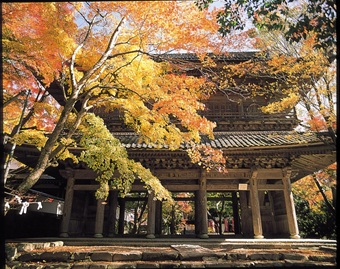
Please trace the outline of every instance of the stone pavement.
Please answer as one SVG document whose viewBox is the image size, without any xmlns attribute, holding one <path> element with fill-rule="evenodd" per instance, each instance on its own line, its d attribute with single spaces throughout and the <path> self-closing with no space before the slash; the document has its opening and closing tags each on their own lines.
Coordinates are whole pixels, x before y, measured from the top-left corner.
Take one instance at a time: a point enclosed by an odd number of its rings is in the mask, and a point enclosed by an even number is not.
<svg viewBox="0 0 340 269">
<path fill-rule="evenodd" d="M 336 240 L 284 239 L 225 239 L 221 238 L 209 239 L 165 238 L 150 239 L 138 238 L 34 238 L 28 239 L 6 240 L 6 269 L 28 268 L 33 269 L 49 269 L 54 268 L 77 269 L 102 269 L 125 268 L 228 268 L 251 267 L 265 267 L 269 268 L 284 267 L 315 268 L 336 268 Z"/>
</svg>

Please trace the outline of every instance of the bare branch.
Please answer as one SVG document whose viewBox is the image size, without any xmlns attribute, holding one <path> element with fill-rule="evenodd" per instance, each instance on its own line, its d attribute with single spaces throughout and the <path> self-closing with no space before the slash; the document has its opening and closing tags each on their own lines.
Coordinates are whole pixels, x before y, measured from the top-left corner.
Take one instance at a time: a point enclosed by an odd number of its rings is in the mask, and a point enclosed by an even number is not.
<svg viewBox="0 0 340 269">
<path fill-rule="evenodd" d="M 104 53 L 99 60 L 95 63 L 91 69 L 85 72 L 84 76 L 80 79 L 79 84 L 79 90 L 83 87 L 90 78 L 105 62 L 111 54 L 113 49 L 115 45 L 122 27 L 126 20 L 124 16 L 119 23 L 111 36 L 107 47 Z"/>
</svg>

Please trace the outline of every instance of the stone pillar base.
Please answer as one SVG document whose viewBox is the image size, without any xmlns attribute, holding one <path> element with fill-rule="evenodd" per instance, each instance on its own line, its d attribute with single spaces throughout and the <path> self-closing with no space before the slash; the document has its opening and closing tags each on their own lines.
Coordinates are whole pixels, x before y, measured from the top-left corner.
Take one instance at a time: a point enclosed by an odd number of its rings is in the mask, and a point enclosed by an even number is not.
<svg viewBox="0 0 340 269">
<path fill-rule="evenodd" d="M 102 238 L 104 236 L 102 234 L 98 233 L 94 234 L 94 237 L 97 238 Z"/>
<path fill-rule="evenodd" d="M 209 238 L 208 234 L 200 234 L 198 237 L 201 239 L 208 239 Z"/>
<path fill-rule="evenodd" d="M 293 239 L 300 239 L 300 236 L 298 235 L 291 235 L 290 238 Z"/>
<path fill-rule="evenodd" d="M 146 237 L 148 239 L 154 239 L 155 237 L 155 235 L 153 234 L 147 234 Z"/>
<path fill-rule="evenodd" d="M 263 239 L 265 237 L 262 235 L 256 235 L 255 234 L 254 239 Z"/>
<path fill-rule="evenodd" d="M 64 232 L 60 234 L 59 237 L 68 238 L 69 237 L 68 233 Z"/>
</svg>

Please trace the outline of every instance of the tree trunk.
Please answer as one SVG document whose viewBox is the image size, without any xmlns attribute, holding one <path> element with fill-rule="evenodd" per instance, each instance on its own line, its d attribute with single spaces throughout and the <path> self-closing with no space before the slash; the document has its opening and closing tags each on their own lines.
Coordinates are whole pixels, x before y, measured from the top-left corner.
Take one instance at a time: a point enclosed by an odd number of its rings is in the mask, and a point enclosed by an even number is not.
<svg viewBox="0 0 340 269">
<path fill-rule="evenodd" d="M 314 174 L 313 176 L 314 182 L 315 182 L 325 202 L 327 206 L 330 210 L 330 211 L 334 216 L 336 213 L 335 209 L 332 205 L 328 200 L 326 194 L 325 194 L 323 189 L 322 188 L 322 187 L 317 178 Z"/>
<path fill-rule="evenodd" d="M 53 149 L 57 142 L 60 137 L 60 135 L 64 129 L 64 127 L 70 113 L 74 107 L 75 102 L 76 104 L 76 99 L 69 99 L 66 104 L 62 112 L 58 122 L 56 126 L 51 135 L 47 141 L 44 147 L 43 147 L 36 166 L 32 171 L 19 186 L 17 190 L 20 192 L 24 192 L 31 188 L 40 178 L 44 172 L 50 165 L 50 158 Z"/>
<path fill-rule="evenodd" d="M 127 18 L 124 17 L 119 23 L 111 36 L 111 37 L 105 52 L 95 65 L 87 71 L 81 79 L 77 83 L 73 71 L 76 55 L 81 48 L 84 44 L 79 45 L 72 55 L 72 62 L 70 67 L 72 84 L 73 88 L 71 97 L 67 101 L 56 126 L 48 140 L 43 148 L 39 157 L 38 162 L 36 166 L 33 170 L 20 185 L 18 188 L 18 192 L 24 192 L 31 188 L 40 178 L 43 173 L 50 164 L 51 159 L 53 159 L 56 154 L 53 150 L 63 130 L 69 115 L 73 109 L 76 102 L 79 98 L 79 92 L 84 89 L 90 78 L 105 62 L 111 54 L 120 33 L 122 26 Z M 95 24 L 91 24 L 89 30 L 90 32 L 90 28 Z M 85 38 L 84 42 L 87 40 Z"/>
</svg>

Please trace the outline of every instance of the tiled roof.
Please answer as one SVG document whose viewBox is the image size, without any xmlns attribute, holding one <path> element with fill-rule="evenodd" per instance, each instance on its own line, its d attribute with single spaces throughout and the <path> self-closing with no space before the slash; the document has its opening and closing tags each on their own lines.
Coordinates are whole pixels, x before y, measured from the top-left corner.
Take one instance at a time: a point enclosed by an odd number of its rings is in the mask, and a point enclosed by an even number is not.
<svg viewBox="0 0 340 269">
<path fill-rule="evenodd" d="M 201 143 L 219 149 L 232 149 L 247 148 L 266 147 L 290 146 L 314 143 L 323 143 L 321 139 L 316 134 L 311 132 L 305 133 L 300 133 L 293 131 L 254 131 L 252 132 L 218 132 L 214 133 L 214 139 L 212 140 L 205 136 L 202 136 Z M 120 140 L 127 149 L 152 149 L 156 147 L 155 145 L 140 142 L 139 136 L 133 133 L 113 133 L 114 136 Z M 186 145 L 182 145 L 181 149 L 186 149 Z M 167 148 L 167 146 L 160 146 L 156 148 Z"/>
<path fill-rule="evenodd" d="M 246 51 L 242 52 L 230 52 L 223 54 L 218 54 L 220 55 L 208 53 L 207 55 L 213 59 L 220 61 L 233 61 L 248 60 L 256 58 L 259 58 L 259 51 Z M 196 54 L 192 53 L 170 53 L 168 54 L 161 54 L 153 55 L 153 58 L 157 61 L 158 59 L 167 60 L 176 60 L 195 61 L 199 61 L 199 59 Z"/>
</svg>

